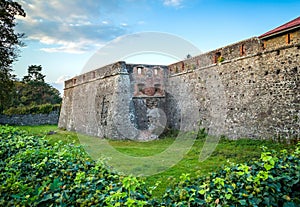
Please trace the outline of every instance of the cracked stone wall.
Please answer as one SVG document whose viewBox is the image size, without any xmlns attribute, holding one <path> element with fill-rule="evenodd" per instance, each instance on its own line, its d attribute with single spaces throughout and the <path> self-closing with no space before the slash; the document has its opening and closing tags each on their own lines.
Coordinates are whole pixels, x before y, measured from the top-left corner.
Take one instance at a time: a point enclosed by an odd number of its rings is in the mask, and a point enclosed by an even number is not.
<svg viewBox="0 0 300 207">
<path fill-rule="evenodd" d="M 157 120 L 160 116 L 160 111 L 154 110 L 157 108 L 164 108 L 165 101 L 164 94 L 164 83 L 166 77 L 164 71 L 168 68 L 159 66 L 147 65 L 134 65 L 130 64 L 126 65 L 125 62 L 119 62 L 73 78 L 65 82 L 65 88 L 63 101 L 59 123 L 59 127 L 85 134 L 106 138 L 145 140 L 157 138 L 154 128 Z M 143 88 L 136 87 L 142 83 L 144 84 Z M 137 72 L 138 67 L 143 69 L 143 71 Z"/>
<path fill-rule="evenodd" d="M 287 139 L 299 138 L 300 122 L 300 48 L 299 33 L 294 32 L 292 36 L 294 37 L 293 42 L 287 43 L 285 39 L 281 37 L 277 37 L 272 40 L 265 40 L 269 43 L 265 45 L 263 40 L 254 38 L 225 47 L 169 66 L 170 74 L 169 82 L 184 82 L 192 98 L 196 100 L 194 108 L 199 111 L 199 118 L 202 126 L 209 130 L 210 134 L 220 135 L 222 134 L 234 139 L 243 137 L 267 139 Z M 170 119 L 173 126 L 179 125 L 178 112 L 176 114 L 176 107 L 173 107 L 173 112 L 170 112 Z M 223 61 L 215 63 L 214 56 L 217 50 L 223 58 Z M 186 99 L 187 95 L 180 92 L 176 94 L 171 94 L 179 99 Z M 186 66 L 181 70 L 175 70 L 182 65 Z M 241 51 L 242 46 L 245 51 Z M 171 87 L 177 87 L 171 84 Z"/>
<path fill-rule="evenodd" d="M 119 97 L 127 97 L 130 93 L 130 85 L 128 73 L 122 71 L 122 64 L 117 63 L 76 77 L 66 82 L 65 87 L 62 107 L 59 122 L 59 127 L 85 134 L 103 137 L 108 137 L 112 138 L 119 137 L 119 135 L 115 129 L 114 117 L 116 117 L 122 114 L 115 114 L 116 110 L 115 108 L 115 103 L 122 104 L 122 100 L 126 102 L 125 98 L 119 101 Z M 125 90 L 120 96 L 120 87 L 122 91 L 122 85 Z"/>
<path fill-rule="evenodd" d="M 156 118 L 163 117 L 158 108 L 162 109 L 166 115 L 167 127 L 173 129 L 181 129 L 197 116 L 199 123 L 214 135 L 224 135 L 234 139 L 245 137 L 265 139 L 288 139 L 299 138 L 300 118 L 300 31 L 293 31 L 289 33 L 272 37 L 268 39 L 252 38 L 167 66 L 133 65 L 120 62 L 83 74 L 65 82 L 65 90 L 59 123 L 60 127 L 86 134 L 117 139 L 132 138 L 138 140 L 146 140 L 150 137 L 155 138 L 148 129 L 152 127 L 150 120 L 154 123 Z M 148 118 L 151 114 L 157 116 Z"/>
</svg>

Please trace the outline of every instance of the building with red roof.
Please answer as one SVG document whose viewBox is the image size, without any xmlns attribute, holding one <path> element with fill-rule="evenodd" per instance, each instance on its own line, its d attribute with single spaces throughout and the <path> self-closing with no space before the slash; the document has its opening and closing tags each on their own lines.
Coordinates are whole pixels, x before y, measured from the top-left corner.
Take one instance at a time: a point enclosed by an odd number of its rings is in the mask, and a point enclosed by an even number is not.
<svg viewBox="0 0 300 207">
<path fill-rule="evenodd" d="M 284 33 L 291 32 L 289 31 L 295 30 L 299 28 L 300 28 L 300 16 L 295 19 L 280 26 L 259 36 L 259 38 L 264 39 Z"/>
</svg>

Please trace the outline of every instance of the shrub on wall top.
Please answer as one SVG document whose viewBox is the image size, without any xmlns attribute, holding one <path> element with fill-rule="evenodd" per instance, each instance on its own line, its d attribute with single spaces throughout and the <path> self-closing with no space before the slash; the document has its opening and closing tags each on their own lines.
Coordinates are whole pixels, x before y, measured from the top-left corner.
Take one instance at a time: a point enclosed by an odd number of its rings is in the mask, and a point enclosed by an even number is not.
<svg viewBox="0 0 300 207">
<path fill-rule="evenodd" d="M 45 104 L 41 105 L 34 105 L 28 106 L 12 107 L 8 109 L 3 111 L 3 114 L 11 116 L 12 115 L 17 115 L 34 114 L 48 114 L 54 111 L 59 111 L 61 106 L 60 104 Z"/>
</svg>

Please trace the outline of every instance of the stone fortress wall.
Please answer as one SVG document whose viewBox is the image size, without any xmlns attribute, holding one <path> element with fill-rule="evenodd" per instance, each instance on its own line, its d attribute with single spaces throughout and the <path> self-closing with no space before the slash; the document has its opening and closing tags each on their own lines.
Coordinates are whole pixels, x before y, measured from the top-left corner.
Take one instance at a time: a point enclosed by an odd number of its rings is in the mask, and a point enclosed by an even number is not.
<svg viewBox="0 0 300 207">
<path fill-rule="evenodd" d="M 167 77 L 167 66 L 151 65 L 127 64 L 124 62 L 118 62 L 73 78 L 65 82 L 64 96 L 59 123 L 59 127 L 78 132 L 90 135 L 120 139 L 130 138 L 141 139 L 149 139 L 149 135 L 146 131 L 150 126 L 148 115 L 153 108 L 164 108 L 165 97 L 164 92 L 164 84 Z M 146 130 L 144 135 L 138 133 L 134 128 Z M 127 131 L 132 128 L 131 132 Z"/>
<path fill-rule="evenodd" d="M 170 76 L 169 81 L 180 79 L 184 81 L 190 87 L 199 104 L 194 107 L 199 110 L 203 127 L 211 130 L 213 134 L 224 135 L 233 138 L 245 137 L 254 138 L 277 138 L 282 137 L 299 138 L 300 124 L 300 31 L 296 30 L 286 34 L 268 39 L 253 38 L 212 51 L 169 66 Z M 212 123 L 212 117 L 214 113 L 225 114 L 226 119 L 213 119 L 219 123 Z M 220 106 L 213 112 L 211 111 L 212 106 Z M 222 97 L 222 101 L 217 97 Z M 177 120 L 173 118 L 173 123 Z M 223 126 L 221 131 L 218 129 Z M 180 97 L 181 93 L 176 95 Z"/>
<path fill-rule="evenodd" d="M 168 128 L 180 129 L 181 122 L 180 111 L 187 107 L 191 107 L 199 113 L 199 121 L 204 128 L 208 129 L 211 135 L 224 135 L 234 139 L 244 137 L 266 139 L 299 138 L 300 124 L 300 31 L 298 27 L 274 36 L 256 37 L 205 53 L 168 66 L 135 65 L 122 62 L 115 63 L 93 71 L 83 74 L 65 82 L 65 90 L 59 125 L 60 127 L 91 135 L 120 139 L 136 137 L 136 139 L 148 139 L 147 128 L 152 128 L 148 118 L 150 111 L 160 107 L 166 112 Z M 131 126 L 145 130 L 145 136 L 121 132 L 134 130 Z M 185 103 L 188 101 L 192 103 L 178 106 L 178 102 Z"/>
</svg>

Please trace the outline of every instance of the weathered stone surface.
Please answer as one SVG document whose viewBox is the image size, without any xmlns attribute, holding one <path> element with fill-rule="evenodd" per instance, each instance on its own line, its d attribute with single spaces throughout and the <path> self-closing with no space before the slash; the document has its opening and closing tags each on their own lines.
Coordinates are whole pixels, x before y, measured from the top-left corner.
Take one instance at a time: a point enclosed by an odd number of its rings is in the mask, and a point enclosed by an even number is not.
<svg viewBox="0 0 300 207">
<path fill-rule="evenodd" d="M 71 79 L 65 83 L 65 91 L 59 126 L 65 128 L 87 134 L 118 139 L 150 140 L 157 137 L 157 130 L 153 128 L 155 121 L 166 115 L 166 128 L 192 130 L 198 125 L 192 120 L 196 120 L 213 135 L 225 135 L 233 139 L 244 137 L 266 139 L 273 139 L 282 138 L 286 139 L 299 138 L 300 120 L 300 29 L 290 32 L 289 39 L 285 33 L 266 39 L 252 38 L 167 66 L 134 65 L 123 62 L 116 63 Z M 163 111 L 163 115 L 159 109 Z"/>
<path fill-rule="evenodd" d="M 17 115 L 8 116 L 4 115 L 0 115 L 0 124 L 17 125 L 29 126 L 36 125 L 44 125 L 46 124 L 55 125 L 58 123 L 59 117 L 59 111 L 54 111 L 48 114 L 37 114 Z"/>
<path fill-rule="evenodd" d="M 149 121 L 149 110 L 159 107 L 164 107 L 163 97 L 165 72 L 166 66 L 162 69 L 158 66 L 147 65 L 143 67 L 142 71 L 138 71 L 138 65 L 126 65 L 125 62 L 120 62 L 103 68 L 105 75 L 100 75 L 100 68 L 97 71 L 98 76 L 91 78 L 92 72 L 76 77 L 72 80 L 67 81 L 62 106 L 61 117 L 59 123 L 59 127 L 64 128 L 86 134 L 97 136 L 104 138 L 144 140 L 158 138 L 155 134 L 150 132 L 152 124 Z M 142 83 L 146 86 L 139 92 L 137 85 Z M 111 67 L 110 74 L 107 67 Z M 149 92 L 152 87 L 152 93 Z"/>
<path fill-rule="evenodd" d="M 277 44 L 274 43 L 270 48 L 261 48 L 261 39 L 251 39 L 252 44 L 254 44 L 250 54 L 236 57 L 224 52 L 224 61 L 220 63 L 206 61 L 207 65 L 188 71 L 184 71 L 170 76 L 169 81 L 180 79 L 184 81 L 190 87 L 194 89 L 193 93 L 199 101 L 199 105 L 193 106 L 199 109 L 202 126 L 208 129 L 211 134 L 223 134 L 234 139 L 236 138 L 245 137 L 267 139 L 279 137 L 290 138 L 299 138 L 300 126 L 300 91 L 299 80 L 300 76 L 299 69 L 300 62 L 299 53 L 299 39 L 297 44 L 285 44 L 285 42 L 278 43 L 278 38 L 274 38 Z M 212 53 L 208 53 L 182 63 L 186 65 L 195 63 L 196 60 L 204 59 Z M 229 51 L 229 48 L 239 48 L 232 45 L 227 48 L 222 48 L 217 51 Z M 248 45 L 242 42 L 236 44 Z M 276 49 L 273 48 L 274 44 L 278 46 Z M 174 65 L 169 66 L 171 71 Z M 223 120 L 221 113 L 225 117 Z M 182 96 L 181 92 L 178 96 Z"/>
</svg>

